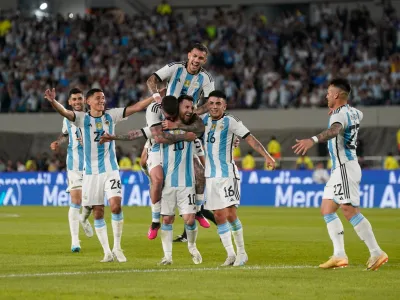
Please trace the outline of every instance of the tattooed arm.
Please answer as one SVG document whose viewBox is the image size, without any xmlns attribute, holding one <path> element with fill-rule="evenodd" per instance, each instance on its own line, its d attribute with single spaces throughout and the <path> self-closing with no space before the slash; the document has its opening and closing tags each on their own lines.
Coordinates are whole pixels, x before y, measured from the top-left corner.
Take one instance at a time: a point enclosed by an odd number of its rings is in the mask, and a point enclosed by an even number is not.
<svg viewBox="0 0 400 300">
<path fill-rule="evenodd" d="M 249 134 L 245 139 L 246 142 L 257 152 L 262 156 L 263 156 L 266 161 L 268 168 L 273 169 L 275 168 L 275 161 L 265 148 L 263 146 L 258 139 L 257 139 L 251 134 Z"/>
<path fill-rule="evenodd" d="M 204 114 L 208 112 L 208 108 L 207 99 L 206 102 L 202 105 L 198 107 L 195 109 L 195 113 L 198 115 L 200 115 Z"/>
<path fill-rule="evenodd" d="M 195 133 L 198 137 L 202 135 L 203 134 L 205 130 L 205 126 L 201 118 L 197 115 L 193 115 L 192 123 L 188 125 L 183 123 L 179 121 L 175 122 L 172 122 L 167 120 L 163 121 L 163 128 L 164 130 L 171 129 L 175 129 L 177 128 L 187 132 L 191 132 Z"/>
<path fill-rule="evenodd" d="M 100 144 L 105 144 L 103 143 L 109 142 L 113 140 L 131 141 L 142 137 L 146 138 L 146 136 L 143 129 L 138 129 L 140 130 L 134 130 L 127 132 L 129 133 L 116 135 L 111 135 L 107 133 L 101 136 L 100 140 Z"/>
<path fill-rule="evenodd" d="M 160 81 L 158 79 L 155 74 L 152 74 L 148 79 L 146 83 L 147 83 L 147 86 L 151 94 L 157 93 L 158 91 L 157 86 Z"/>
<path fill-rule="evenodd" d="M 338 122 L 331 125 L 330 128 L 322 132 L 316 136 L 318 140 L 319 143 L 323 143 L 335 137 L 339 134 L 343 127 L 341 123 L 340 125 Z"/>
<path fill-rule="evenodd" d="M 299 140 L 296 139 L 296 143 L 292 148 L 296 154 L 298 154 L 305 155 L 308 150 L 316 143 L 323 143 L 335 137 L 339 134 L 343 127 L 342 123 L 336 122 L 330 126 L 330 128 L 311 138 Z"/>
</svg>

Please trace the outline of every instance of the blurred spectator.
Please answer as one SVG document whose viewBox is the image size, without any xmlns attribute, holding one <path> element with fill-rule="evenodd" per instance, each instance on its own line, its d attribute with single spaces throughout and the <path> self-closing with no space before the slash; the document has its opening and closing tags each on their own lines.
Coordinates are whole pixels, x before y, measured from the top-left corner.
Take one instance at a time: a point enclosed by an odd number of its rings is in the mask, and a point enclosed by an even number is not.
<svg viewBox="0 0 400 300">
<path fill-rule="evenodd" d="M 356 148 L 356 153 L 357 157 L 363 157 L 364 155 L 364 143 L 362 139 L 357 139 Z"/>
<path fill-rule="evenodd" d="M 58 163 L 56 159 L 54 158 L 52 158 L 49 163 L 48 166 L 48 172 L 57 172 L 59 169 Z"/>
<path fill-rule="evenodd" d="M 241 150 L 239 146 L 235 147 L 233 149 L 233 158 L 235 162 L 238 162 L 240 160 L 241 156 Z"/>
<path fill-rule="evenodd" d="M 255 168 L 255 160 L 252 154 L 252 151 L 249 151 L 248 154 L 243 157 L 242 162 L 242 169 L 247 171 L 256 169 Z"/>
<path fill-rule="evenodd" d="M 276 168 L 279 169 L 281 156 L 281 144 L 277 141 L 275 136 L 271 136 L 271 138 L 267 145 L 267 150 L 274 159 L 275 159 L 276 163 Z M 264 169 L 266 169 L 266 164 L 264 164 Z"/>
<path fill-rule="evenodd" d="M 398 153 L 400 156 L 400 128 L 397 132 L 397 145 Z"/>
<path fill-rule="evenodd" d="M 384 163 L 384 167 L 383 165 L 384 170 L 394 170 L 399 169 L 399 164 L 397 160 L 393 157 L 393 153 L 389 152 L 386 157 Z"/>
<path fill-rule="evenodd" d="M 172 11 L 172 9 L 170 5 L 166 0 L 162 0 L 160 4 L 157 7 L 157 13 L 163 16 L 166 15 L 171 15 Z"/>
<path fill-rule="evenodd" d="M 26 162 L 25 167 L 26 167 L 26 171 L 38 171 L 36 160 L 35 161 L 34 157 L 30 157 Z"/>
<path fill-rule="evenodd" d="M 6 171 L 8 172 L 12 172 L 16 171 L 16 169 L 12 161 L 10 160 L 8 160 L 7 163 Z"/>
<path fill-rule="evenodd" d="M 311 170 L 314 168 L 313 163 L 310 158 L 306 155 L 302 155 L 297 159 L 296 164 L 296 169 L 301 170 Z"/>
<path fill-rule="evenodd" d="M 17 170 L 18 172 L 22 172 L 26 171 L 25 163 L 24 165 L 21 161 L 17 161 Z"/>
<path fill-rule="evenodd" d="M 6 166 L 3 160 L 1 158 L 0 161 L 0 172 L 4 172 L 6 170 Z"/>
<path fill-rule="evenodd" d="M 142 170 L 141 168 L 140 161 L 140 157 L 137 157 L 134 161 L 134 163 L 132 167 L 132 171 L 137 172 L 141 171 Z"/>
<path fill-rule="evenodd" d="M 132 162 L 130 158 L 124 155 L 123 155 L 119 161 L 119 166 L 121 170 L 131 170 L 132 168 Z"/>
<path fill-rule="evenodd" d="M 312 176 L 314 182 L 318 184 L 324 184 L 328 182 L 330 177 L 329 173 L 328 172 L 324 167 L 324 163 L 322 162 L 318 162 Z"/>
</svg>

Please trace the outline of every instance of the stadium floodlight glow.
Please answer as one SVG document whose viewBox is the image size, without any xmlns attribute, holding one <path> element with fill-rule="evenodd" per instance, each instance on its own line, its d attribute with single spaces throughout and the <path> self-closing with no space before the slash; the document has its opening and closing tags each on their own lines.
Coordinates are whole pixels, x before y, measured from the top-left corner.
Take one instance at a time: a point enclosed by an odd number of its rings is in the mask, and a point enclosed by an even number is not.
<svg viewBox="0 0 400 300">
<path fill-rule="evenodd" d="M 39 8 L 41 9 L 39 10 L 43 10 L 47 9 L 48 5 L 45 1 L 44 3 L 41 4 Z"/>
</svg>

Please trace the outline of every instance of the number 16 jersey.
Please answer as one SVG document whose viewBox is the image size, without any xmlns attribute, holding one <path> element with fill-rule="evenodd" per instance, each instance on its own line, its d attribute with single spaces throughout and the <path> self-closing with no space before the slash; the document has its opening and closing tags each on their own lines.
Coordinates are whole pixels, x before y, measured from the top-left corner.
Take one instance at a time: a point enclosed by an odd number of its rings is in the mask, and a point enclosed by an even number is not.
<svg viewBox="0 0 400 300">
<path fill-rule="evenodd" d="M 343 105 L 334 111 L 330 117 L 328 126 L 331 127 L 335 123 L 340 123 L 343 127 L 340 133 L 334 138 L 328 141 L 328 148 L 332 162 L 332 170 L 340 166 L 349 161 L 357 160 L 356 145 L 360 123 L 363 118 L 363 113 L 355 108 L 348 105 Z"/>
</svg>

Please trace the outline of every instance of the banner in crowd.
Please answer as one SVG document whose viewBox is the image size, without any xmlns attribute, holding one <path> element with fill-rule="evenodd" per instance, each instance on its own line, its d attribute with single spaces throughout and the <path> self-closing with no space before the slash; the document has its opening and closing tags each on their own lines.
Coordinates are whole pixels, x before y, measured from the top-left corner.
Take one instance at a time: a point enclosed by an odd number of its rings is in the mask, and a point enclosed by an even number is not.
<svg viewBox="0 0 400 300">
<path fill-rule="evenodd" d="M 319 207 L 322 199 L 324 184 L 315 184 L 312 179 L 312 171 L 288 171 L 253 171 L 241 172 L 241 205 L 288 207 Z M 24 172 L 20 173 L 0 173 L 0 206 L 38 205 L 45 206 L 69 206 L 70 198 L 66 191 L 67 185 L 67 177 L 65 172 L 53 173 L 45 173 Z M 361 202 L 360 206 L 364 208 L 400 208 L 400 171 L 364 170 L 360 190 Z M 141 172 L 121 171 L 121 177 L 123 193 L 123 206 L 150 206 L 148 178 Z"/>
</svg>

